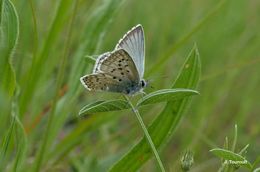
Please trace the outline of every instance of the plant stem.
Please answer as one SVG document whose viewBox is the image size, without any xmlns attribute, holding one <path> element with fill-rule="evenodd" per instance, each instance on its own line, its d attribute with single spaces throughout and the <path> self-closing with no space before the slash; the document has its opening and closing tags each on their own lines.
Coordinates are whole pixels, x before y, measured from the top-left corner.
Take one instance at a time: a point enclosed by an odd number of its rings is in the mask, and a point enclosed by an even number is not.
<svg viewBox="0 0 260 172">
<path fill-rule="evenodd" d="M 137 118 L 139 123 L 141 126 L 145 136 L 153 152 L 157 161 L 162 172 L 165 172 L 165 168 L 164 167 L 157 151 L 152 140 L 144 123 L 137 108 L 134 106 L 126 95 L 124 95 L 124 97 L 131 107 L 132 111 L 133 111 Z"/>
</svg>

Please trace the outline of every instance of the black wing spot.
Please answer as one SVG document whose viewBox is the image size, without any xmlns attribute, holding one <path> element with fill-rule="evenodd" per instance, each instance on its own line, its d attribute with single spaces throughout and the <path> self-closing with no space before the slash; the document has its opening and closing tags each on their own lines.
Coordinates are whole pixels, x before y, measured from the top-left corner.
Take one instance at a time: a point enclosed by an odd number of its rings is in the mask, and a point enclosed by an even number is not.
<svg viewBox="0 0 260 172">
<path fill-rule="evenodd" d="M 119 82 L 123 81 L 121 80 L 123 79 L 118 79 Z"/>
<path fill-rule="evenodd" d="M 116 79 L 115 75 L 113 78 L 114 79 Z"/>
<path fill-rule="evenodd" d="M 122 70 L 123 70 L 121 67 L 117 69 Z"/>
<path fill-rule="evenodd" d="M 122 66 L 119 62 L 118 66 Z"/>
<path fill-rule="evenodd" d="M 123 60 L 119 60 L 120 64 L 122 61 Z"/>
<path fill-rule="evenodd" d="M 125 65 L 125 67 L 128 67 L 128 65 Z"/>
<path fill-rule="evenodd" d="M 121 75 L 124 75 L 123 71 L 122 73 L 121 71 Z"/>
<path fill-rule="evenodd" d="M 126 69 L 127 73 L 128 73 L 131 71 L 127 70 Z"/>
</svg>

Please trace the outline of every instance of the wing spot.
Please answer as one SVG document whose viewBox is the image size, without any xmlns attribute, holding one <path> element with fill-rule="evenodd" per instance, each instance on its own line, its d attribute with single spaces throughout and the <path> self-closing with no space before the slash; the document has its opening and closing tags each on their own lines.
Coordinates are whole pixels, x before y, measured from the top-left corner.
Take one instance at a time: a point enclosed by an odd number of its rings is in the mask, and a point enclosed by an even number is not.
<svg viewBox="0 0 260 172">
<path fill-rule="evenodd" d="M 125 65 L 125 67 L 128 67 L 128 65 Z"/>
<path fill-rule="evenodd" d="M 123 81 L 121 80 L 123 79 L 118 79 L 119 82 Z"/>
<path fill-rule="evenodd" d="M 131 71 L 127 70 L 126 69 L 127 73 L 128 73 Z"/>
<path fill-rule="evenodd" d="M 121 67 L 117 69 L 122 70 L 123 70 Z"/>
<path fill-rule="evenodd" d="M 122 66 L 119 62 L 118 66 Z"/>
<path fill-rule="evenodd" d="M 115 75 L 113 78 L 114 79 L 116 79 Z"/>
<path fill-rule="evenodd" d="M 121 71 L 121 75 L 124 75 L 123 71 L 122 73 Z"/>
</svg>

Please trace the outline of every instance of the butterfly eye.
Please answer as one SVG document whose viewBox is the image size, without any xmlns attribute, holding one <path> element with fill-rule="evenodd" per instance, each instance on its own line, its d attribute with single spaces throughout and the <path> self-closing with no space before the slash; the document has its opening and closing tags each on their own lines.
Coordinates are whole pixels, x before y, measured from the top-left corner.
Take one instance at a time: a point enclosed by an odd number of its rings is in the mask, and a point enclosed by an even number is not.
<svg viewBox="0 0 260 172">
<path fill-rule="evenodd" d="M 146 86 L 146 82 L 143 80 L 141 80 L 141 84 L 142 88 Z"/>
</svg>

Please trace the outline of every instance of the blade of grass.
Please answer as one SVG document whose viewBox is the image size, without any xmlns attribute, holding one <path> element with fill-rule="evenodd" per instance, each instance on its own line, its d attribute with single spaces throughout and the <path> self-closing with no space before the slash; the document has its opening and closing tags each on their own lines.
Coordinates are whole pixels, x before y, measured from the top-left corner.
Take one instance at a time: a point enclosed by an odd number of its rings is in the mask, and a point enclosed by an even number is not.
<svg viewBox="0 0 260 172">
<path fill-rule="evenodd" d="M 21 171 L 22 167 L 23 167 L 26 156 L 28 140 L 27 142 L 27 136 L 23 125 L 19 118 L 18 98 L 18 97 L 20 94 L 20 89 L 18 85 L 16 88 L 16 92 L 12 105 L 12 115 L 15 119 L 15 126 L 16 130 L 15 131 L 16 139 L 15 141 L 17 149 L 16 157 L 15 158 L 13 167 L 13 171 Z"/>
<path fill-rule="evenodd" d="M 0 76 L 0 89 L 2 89 L 8 96 L 8 98 L 12 97 L 13 94 L 15 89 L 16 82 L 15 73 L 13 65 L 13 56 L 17 42 L 18 42 L 19 32 L 19 19 L 16 10 L 14 6 L 10 0 L 4 0 L 0 2 L 1 4 L 1 12 L 0 16 L 1 20 L 0 27 Z"/>
<path fill-rule="evenodd" d="M 26 86 L 24 86 L 24 94 L 21 96 L 20 111 L 22 117 L 26 111 L 27 107 L 28 106 L 30 102 L 35 89 L 40 78 L 39 76 L 41 75 L 44 68 L 45 68 L 49 58 L 49 53 L 52 48 L 54 45 L 62 29 L 65 24 L 66 17 L 68 17 L 68 15 L 66 15 L 70 9 L 74 1 L 68 0 L 60 0 L 56 14 L 52 23 L 46 39 L 44 43 L 43 47 L 40 53 L 37 57 L 35 63 L 32 63 L 31 69 L 29 70 L 28 77 L 28 82 L 26 82 Z"/>
<path fill-rule="evenodd" d="M 195 33 L 201 29 L 212 17 L 219 12 L 226 2 L 228 0 L 221 0 L 210 12 L 193 27 L 190 32 L 185 35 L 171 47 L 169 49 L 157 62 L 155 62 L 153 66 L 150 69 L 149 68 L 147 73 L 150 75 L 152 75 L 156 72 L 164 67 L 164 66 L 176 51 L 179 48 L 185 44 L 193 35 Z"/>
<path fill-rule="evenodd" d="M 69 74 L 68 87 L 69 89 L 67 94 L 64 96 L 65 101 L 61 104 L 65 105 L 59 107 L 63 107 L 63 112 L 67 114 L 71 109 L 65 104 L 70 104 L 72 107 L 76 102 L 77 98 L 82 91 L 79 87 L 81 86 L 79 80 L 80 76 L 82 76 L 84 72 L 87 68 L 89 70 L 83 62 L 85 57 L 84 57 L 86 53 L 91 54 L 97 50 L 90 48 L 95 46 L 99 40 L 101 42 L 101 36 L 105 34 L 113 19 L 119 8 L 125 1 L 115 0 L 109 0 L 97 8 L 95 8 L 94 14 L 90 14 L 90 17 L 84 33 L 86 33 L 83 38 L 85 38 L 76 52 L 74 56 L 75 57 L 72 62 L 73 66 L 70 75 Z M 79 143 L 82 139 L 81 135 L 86 133 L 86 131 L 91 130 L 94 126 L 87 120 L 81 122 L 76 128 L 57 145 L 49 155 L 55 159 L 52 163 L 55 163 L 62 159 L 65 155 Z M 109 115 L 105 116 L 101 119 L 100 117 L 95 117 L 91 120 L 93 124 L 97 123 L 96 126 L 100 125 L 114 116 L 113 113 Z"/>
<path fill-rule="evenodd" d="M 76 14 L 77 4 L 78 6 L 78 0 L 76 0 L 73 5 L 73 16 L 72 14 L 68 27 L 69 25 L 67 36 L 66 36 L 64 52 L 63 53 L 60 64 L 60 69 L 57 78 L 56 88 L 55 92 L 55 96 L 53 101 L 53 105 L 51 108 L 51 110 L 47 125 L 47 128 L 44 136 L 42 145 L 38 154 L 35 165 L 34 171 L 39 171 L 42 165 L 42 162 L 45 156 L 46 150 L 45 150 L 49 141 L 49 136 L 52 128 L 55 111 L 59 95 L 59 91 L 61 87 L 66 65 L 70 43 L 71 36 L 72 32 L 72 24 Z"/>
<path fill-rule="evenodd" d="M 3 142 L 0 144 L 2 144 L 1 148 L 0 157 L 0 171 L 4 171 L 6 167 L 6 162 L 7 162 L 6 158 L 6 154 L 8 150 L 11 140 L 12 135 L 13 135 L 15 123 L 15 117 L 12 117 L 11 125 L 10 126 L 7 132 L 5 137 L 3 138 Z"/>
</svg>

